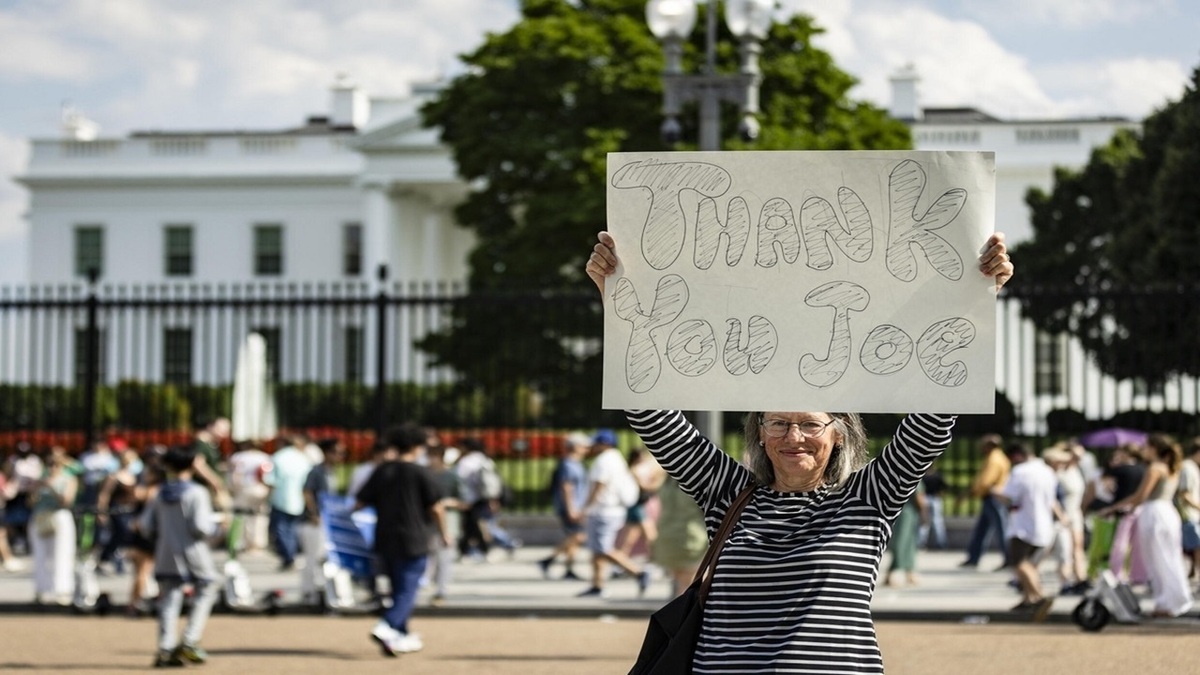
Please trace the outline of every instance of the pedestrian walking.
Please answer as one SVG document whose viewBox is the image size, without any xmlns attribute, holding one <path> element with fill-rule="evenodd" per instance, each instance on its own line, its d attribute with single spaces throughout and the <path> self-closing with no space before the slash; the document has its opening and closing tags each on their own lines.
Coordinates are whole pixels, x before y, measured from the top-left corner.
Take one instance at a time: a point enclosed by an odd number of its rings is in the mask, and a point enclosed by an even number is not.
<svg viewBox="0 0 1200 675">
<path fill-rule="evenodd" d="M 977 567 L 990 538 L 1002 553 L 1003 561 L 1000 568 L 1008 568 L 1012 562 L 1009 555 L 1007 527 L 1008 515 L 1007 509 L 997 496 L 1007 481 L 1012 466 L 1005 453 L 1002 437 L 990 433 L 979 440 L 978 445 L 983 461 L 971 485 L 971 494 L 980 500 L 980 510 L 969 541 L 966 560 L 961 563 L 960 567 Z"/>
<path fill-rule="evenodd" d="M 138 527 L 146 538 L 155 542 L 155 575 L 160 591 L 158 614 L 158 650 L 153 665 L 157 667 L 177 667 L 187 662 L 204 663 L 208 657 L 200 642 L 218 592 L 218 575 L 207 540 L 216 532 L 217 524 L 209 491 L 193 481 L 197 455 L 192 447 L 181 446 L 169 449 L 162 459 L 167 479 L 144 510 Z M 193 587 L 192 604 L 182 636 L 178 635 L 178 623 L 184 607 L 184 587 L 187 583 Z"/>
<path fill-rule="evenodd" d="M 549 486 L 552 505 L 563 531 L 563 537 L 549 556 L 537 562 L 544 577 L 549 578 L 552 565 L 561 557 L 564 561 L 565 571 L 562 578 L 566 580 L 580 580 L 574 569 L 577 552 L 585 543 L 585 507 L 588 495 L 587 470 L 583 462 L 591 446 L 591 440 L 586 434 L 576 432 L 567 435 L 563 440 L 562 453 L 553 471 Z"/>
<path fill-rule="evenodd" d="M 303 489 L 312 465 L 304 448 L 296 445 L 295 439 L 286 439 L 282 448 L 276 451 L 272 457 L 271 468 L 263 480 L 271 489 L 268 500 L 270 506 L 269 529 L 280 563 L 279 570 L 289 570 L 293 568 L 299 549 L 299 528 L 305 509 Z"/>
<path fill-rule="evenodd" d="M 385 461 L 375 468 L 367 482 L 356 496 L 356 509 L 372 506 L 377 514 L 374 547 L 390 580 L 392 603 L 370 634 L 388 657 L 424 648 L 419 635 L 410 629 L 409 620 L 415 605 L 420 582 L 426 569 L 431 548 L 431 536 L 436 533 L 444 546 L 451 546 L 451 542 L 444 515 L 443 497 L 436 478 L 430 469 L 415 462 L 423 451 L 427 435 L 418 425 L 407 424 L 387 430 L 384 437 L 385 445 L 399 457 L 394 461 Z"/>
<path fill-rule="evenodd" d="M 1035 621 L 1043 621 L 1052 607 L 1053 597 L 1043 592 L 1039 573 L 1035 562 L 1042 551 L 1053 544 L 1056 532 L 1056 522 L 1065 519 L 1058 502 L 1058 481 L 1053 470 L 1024 443 L 1014 443 L 1008 446 L 1007 455 L 1012 467 L 1011 473 L 1003 488 L 998 489 L 995 494 L 1010 509 L 1009 530 L 1009 558 L 1012 562 L 1022 599 L 1012 610 L 1020 612 L 1029 611 Z"/>
<path fill-rule="evenodd" d="M 643 567 L 638 567 L 617 546 L 617 536 L 625 523 L 628 509 L 638 501 L 638 486 L 625 459 L 616 445 L 616 434 L 610 429 L 600 429 L 592 439 L 591 455 L 593 459 L 588 475 L 589 493 L 585 505 L 586 519 L 586 543 L 592 555 L 592 584 L 579 597 L 607 597 L 605 589 L 611 563 L 636 579 L 639 595 L 644 594 L 650 582 L 649 572 Z"/>
<path fill-rule="evenodd" d="M 73 462 L 64 448 L 54 445 L 45 461 L 46 474 L 32 485 L 32 502 L 30 528 L 30 540 L 33 562 L 33 577 L 36 602 L 69 605 L 74 587 L 73 569 L 76 550 L 76 527 L 72 511 L 78 490 L 78 480 L 69 469 Z"/>
</svg>

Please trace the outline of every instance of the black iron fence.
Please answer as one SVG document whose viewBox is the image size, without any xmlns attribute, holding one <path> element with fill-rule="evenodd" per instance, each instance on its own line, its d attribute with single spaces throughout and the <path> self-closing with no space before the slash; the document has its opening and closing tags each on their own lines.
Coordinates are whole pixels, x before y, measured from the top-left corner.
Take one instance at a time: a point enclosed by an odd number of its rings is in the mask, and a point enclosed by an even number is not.
<svg viewBox="0 0 1200 675">
<path fill-rule="evenodd" d="M 619 414 L 599 410 L 599 308 L 593 293 L 503 293 L 466 295 L 460 287 L 432 284 L 312 283 L 257 285 L 206 284 L 141 286 L 69 285 L 0 289 L 0 453 L 22 439 L 42 447 L 58 443 L 76 451 L 99 433 L 119 432 L 135 442 L 171 442 L 186 438 L 196 420 L 231 415 L 232 386 L 240 346 L 251 332 L 263 335 L 281 427 L 343 437 L 356 456 L 366 451 L 378 431 L 394 421 L 413 420 L 439 428 L 451 443 L 463 434 L 483 435 L 503 460 L 503 470 L 516 488 L 518 510 L 544 505 L 544 486 L 563 431 L 621 424 Z M 1134 302 L 1142 316 L 1159 311 L 1177 316 L 1200 305 L 1200 292 L 1171 289 L 1170 301 L 1150 290 L 1106 296 L 1044 290 L 1002 296 L 997 309 L 997 413 L 960 421 L 958 441 L 941 463 L 952 486 L 965 487 L 977 465 L 972 439 L 984 431 L 1034 439 L 1036 444 L 1104 425 L 1159 429 L 1182 435 L 1198 433 L 1195 349 L 1182 348 L 1163 355 L 1180 362 L 1147 378 L 1107 376 L 1097 364 L 1112 370 L 1111 358 L 1095 356 L 1103 337 L 1039 330 L 1024 315 L 1053 305 L 1059 312 Z M 460 340 L 456 359 L 426 350 L 430 337 L 463 325 L 469 313 L 476 340 Z M 890 416 L 871 416 L 869 429 L 883 437 L 897 420 Z M 726 417 L 727 447 L 736 447 L 737 416 Z M 544 352 L 560 350 L 559 362 L 580 364 L 557 371 Z M 507 340 L 509 334 L 532 321 L 542 328 Z M 1107 329 L 1116 337 L 1128 329 L 1111 322 Z M 1195 331 L 1176 337 L 1191 347 Z"/>
</svg>

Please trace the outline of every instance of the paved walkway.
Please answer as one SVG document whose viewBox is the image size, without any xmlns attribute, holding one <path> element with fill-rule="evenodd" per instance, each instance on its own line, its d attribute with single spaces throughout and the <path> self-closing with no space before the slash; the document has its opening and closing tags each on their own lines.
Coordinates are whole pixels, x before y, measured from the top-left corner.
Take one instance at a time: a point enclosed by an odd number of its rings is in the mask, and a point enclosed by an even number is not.
<svg viewBox="0 0 1200 675">
<path fill-rule="evenodd" d="M 468 616 L 646 616 L 668 600 L 670 582 L 658 575 L 644 597 L 639 598 L 633 579 L 614 579 L 608 583 L 609 597 L 604 599 L 575 597 L 589 585 L 581 581 L 563 581 L 561 565 L 553 569 L 554 579 L 544 580 L 536 561 L 549 553 L 548 547 L 530 546 L 518 550 L 513 556 L 494 551 L 489 562 L 457 563 L 446 603 L 436 608 L 430 605 L 430 588 L 422 591 L 418 612 L 423 615 Z M 873 606 L 876 619 L 985 622 L 1028 621 L 1008 611 L 1018 600 L 1015 590 L 1007 585 L 1009 574 L 992 570 L 1001 562 L 998 553 L 985 556 L 978 570 L 958 568 L 963 557 L 960 552 L 923 551 L 918 555 L 919 583 L 915 586 L 894 588 L 881 585 L 875 595 Z M 259 552 L 241 556 L 256 593 L 263 594 L 275 588 L 283 592 L 283 612 L 307 611 L 300 602 L 299 571 L 279 572 L 273 556 Z M 25 559 L 25 572 L 0 572 L 0 612 L 9 613 L 47 610 L 32 603 L 33 593 L 29 559 Z M 130 577 L 126 574 L 100 577 L 101 590 L 109 594 L 118 611 L 128 602 Z M 1055 603 L 1049 621 L 1069 621 L 1069 615 L 1080 599 L 1076 596 L 1064 596 Z M 1047 589 L 1058 588 L 1048 562 L 1043 568 Z M 587 573 L 587 564 L 577 564 L 577 573 Z"/>
</svg>

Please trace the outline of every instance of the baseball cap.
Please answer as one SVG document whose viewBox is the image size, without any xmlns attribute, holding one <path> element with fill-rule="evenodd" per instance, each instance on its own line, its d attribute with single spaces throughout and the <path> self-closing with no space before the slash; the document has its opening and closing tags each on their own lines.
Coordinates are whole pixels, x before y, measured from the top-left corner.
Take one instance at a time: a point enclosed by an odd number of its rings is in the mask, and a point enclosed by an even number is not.
<svg viewBox="0 0 1200 675">
<path fill-rule="evenodd" d="M 592 444 L 592 438 L 581 432 L 572 432 L 566 436 L 564 440 L 569 444 L 575 447 L 590 447 Z"/>
<path fill-rule="evenodd" d="M 592 438 L 592 444 L 604 444 L 613 446 L 617 446 L 617 438 L 615 433 L 612 429 L 604 428 L 600 428 Z"/>
</svg>

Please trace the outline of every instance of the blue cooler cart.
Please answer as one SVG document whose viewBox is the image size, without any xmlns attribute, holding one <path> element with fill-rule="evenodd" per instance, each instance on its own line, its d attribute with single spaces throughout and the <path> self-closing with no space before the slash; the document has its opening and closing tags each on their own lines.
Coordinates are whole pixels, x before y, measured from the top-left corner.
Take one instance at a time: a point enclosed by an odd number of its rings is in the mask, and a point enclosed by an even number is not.
<svg viewBox="0 0 1200 675">
<path fill-rule="evenodd" d="M 327 494 L 320 497 L 321 523 L 326 544 L 326 561 L 324 565 L 324 604 L 328 611 L 339 613 L 355 613 L 376 611 L 379 605 L 374 592 L 377 571 L 373 549 L 376 520 L 376 512 L 370 508 L 354 511 L 354 497 Z"/>
</svg>

